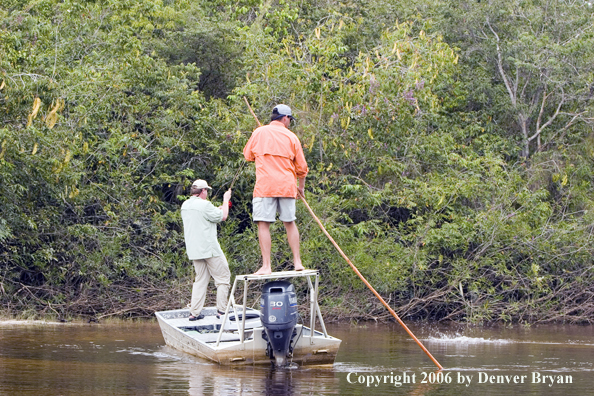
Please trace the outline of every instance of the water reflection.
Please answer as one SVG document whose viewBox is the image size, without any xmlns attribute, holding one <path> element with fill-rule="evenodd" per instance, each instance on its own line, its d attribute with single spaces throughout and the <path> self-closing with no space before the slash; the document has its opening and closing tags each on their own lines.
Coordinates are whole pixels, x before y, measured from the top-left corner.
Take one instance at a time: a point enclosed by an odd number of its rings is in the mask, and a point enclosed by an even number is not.
<svg viewBox="0 0 594 396">
<path fill-rule="evenodd" d="M 265 377 L 263 386 L 264 394 L 268 396 L 275 395 L 284 395 L 291 396 L 294 394 L 293 390 L 294 390 L 292 374 L 293 370 L 291 369 L 270 369 Z"/>
<path fill-rule="evenodd" d="M 294 369 L 279 369 L 272 367 L 238 367 L 234 368 L 221 366 L 204 361 L 198 358 L 180 356 L 180 353 L 168 347 L 163 347 L 162 352 L 172 358 L 180 359 L 174 363 L 170 362 L 158 365 L 158 370 L 162 376 L 175 377 L 179 382 L 182 377 L 187 383 L 187 394 L 191 396 L 246 395 L 260 394 L 269 396 L 313 394 L 337 394 L 336 390 L 339 384 L 339 379 L 331 368 L 325 369 L 312 369 L 303 367 Z"/>
<path fill-rule="evenodd" d="M 268 367 L 222 367 L 166 347 L 157 324 L 143 323 L 130 325 L 104 325 L 8 326 L 0 324 L 0 395 L 133 395 L 389 395 L 445 395 L 460 396 L 481 394 L 488 395 L 546 395 L 589 394 L 594 385 L 594 364 L 592 351 L 594 346 L 594 328 L 582 326 L 552 326 L 529 328 L 449 328 L 445 326 L 410 326 L 432 353 L 447 369 L 449 383 L 435 375 L 435 367 L 412 340 L 396 325 L 329 326 L 329 332 L 343 340 L 335 365 L 329 369 L 301 367 L 293 370 Z M 573 383 L 564 385 L 479 383 L 479 376 L 530 375 L 534 372 L 549 375 L 571 375 Z M 400 383 L 396 378 L 404 373 L 415 374 L 415 381 Z M 458 375 L 473 379 L 471 387 L 457 379 Z"/>
<path fill-rule="evenodd" d="M 219 395 L 227 395 L 231 394 L 244 395 L 250 395 L 256 393 L 270 396 L 275 395 L 286 395 L 288 396 L 302 394 L 298 389 L 296 392 L 293 380 L 293 370 L 281 369 L 256 370 L 249 368 L 231 370 L 221 369 L 210 364 L 194 365 L 190 366 L 187 372 L 187 376 L 189 383 L 188 395 L 192 396 Z"/>
</svg>

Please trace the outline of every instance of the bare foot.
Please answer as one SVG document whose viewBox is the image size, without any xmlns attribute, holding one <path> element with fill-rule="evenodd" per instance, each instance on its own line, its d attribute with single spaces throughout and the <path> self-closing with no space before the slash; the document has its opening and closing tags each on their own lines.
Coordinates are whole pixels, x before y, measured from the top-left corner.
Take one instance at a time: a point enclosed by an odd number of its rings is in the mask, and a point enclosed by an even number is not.
<svg viewBox="0 0 594 396">
<path fill-rule="evenodd" d="M 295 271 L 301 271 L 305 270 L 305 267 L 300 263 L 296 264 L 295 265 Z"/>
<path fill-rule="evenodd" d="M 271 269 L 262 267 L 256 272 L 252 274 L 255 275 L 267 275 L 271 274 Z"/>
</svg>

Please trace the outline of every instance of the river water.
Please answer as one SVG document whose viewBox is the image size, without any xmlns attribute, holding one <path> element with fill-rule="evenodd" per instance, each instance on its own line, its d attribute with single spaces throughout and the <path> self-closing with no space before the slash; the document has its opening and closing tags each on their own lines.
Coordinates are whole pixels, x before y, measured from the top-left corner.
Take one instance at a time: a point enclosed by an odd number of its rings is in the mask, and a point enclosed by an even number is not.
<svg viewBox="0 0 594 396">
<path fill-rule="evenodd" d="M 224 368 L 165 346 L 158 324 L 152 322 L 119 324 L 26 324 L 14 322 L 0 322 L 0 395 L 330 395 L 591 395 L 594 388 L 594 326 L 472 327 L 423 324 L 411 324 L 410 328 L 445 369 L 440 373 L 436 372 L 434 364 L 398 324 L 331 324 L 327 326 L 330 334 L 343 340 L 336 362 L 332 368 L 279 370 L 263 367 Z"/>
</svg>

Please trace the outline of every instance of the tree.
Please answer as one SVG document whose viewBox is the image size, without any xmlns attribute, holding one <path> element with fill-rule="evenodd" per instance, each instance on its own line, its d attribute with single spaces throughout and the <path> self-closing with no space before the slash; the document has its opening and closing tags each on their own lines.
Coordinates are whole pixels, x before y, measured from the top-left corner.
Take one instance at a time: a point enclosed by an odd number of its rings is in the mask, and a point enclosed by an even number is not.
<svg viewBox="0 0 594 396">
<path fill-rule="evenodd" d="M 475 76 L 473 100 L 482 105 L 491 107 L 493 116 L 502 131 L 508 130 L 512 138 L 517 134 L 522 157 L 529 157 L 533 152 L 553 147 L 573 131 L 583 134 L 583 123 L 592 123 L 592 111 L 590 105 L 593 96 L 592 75 L 594 71 L 594 10 L 586 2 L 553 0 L 537 1 L 506 0 L 481 2 L 460 1 L 444 3 L 441 9 L 441 28 L 446 34 L 447 40 L 462 49 L 470 83 Z"/>
</svg>

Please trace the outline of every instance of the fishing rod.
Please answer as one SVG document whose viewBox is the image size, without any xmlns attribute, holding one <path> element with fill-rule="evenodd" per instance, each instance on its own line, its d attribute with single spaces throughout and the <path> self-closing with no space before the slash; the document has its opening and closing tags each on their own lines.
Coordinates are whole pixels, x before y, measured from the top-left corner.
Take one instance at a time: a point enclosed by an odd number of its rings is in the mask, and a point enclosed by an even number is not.
<svg viewBox="0 0 594 396">
<path fill-rule="evenodd" d="M 298 191 L 302 201 L 304 203 L 308 210 L 323 232 L 350 266 L 363 282 L 386 308 L 411 337 L 427 355 L 440 370 L 444 370 L 441 365 L 418 339 L 388 304 L 379 294 L 359 271 L 355 265 L 350 260 L 326 230 L 305 199 L 304 195 Z M 259 126 L 261 125 L 258 119 L 252 110 L 245 96 L 243 97 L 249 109 Z"/>
</svg>

